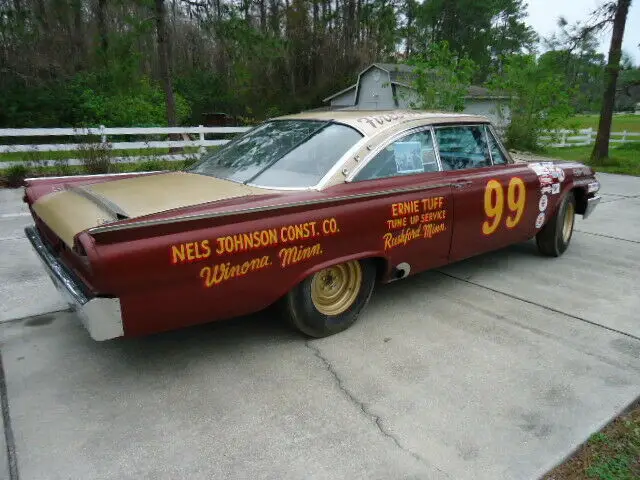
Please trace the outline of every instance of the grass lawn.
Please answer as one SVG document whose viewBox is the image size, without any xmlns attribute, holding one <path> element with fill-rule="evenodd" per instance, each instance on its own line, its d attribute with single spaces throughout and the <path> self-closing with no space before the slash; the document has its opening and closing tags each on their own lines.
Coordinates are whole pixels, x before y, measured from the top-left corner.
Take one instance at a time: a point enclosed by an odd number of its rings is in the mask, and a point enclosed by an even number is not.
<svg viewBox="0 0 640 480">
<path fill-rule="evenodd" d="M 614 115 L 611 132 L 623 132 L 623 131 L 640 133 L 640 115 L 626 114 L 622 115 Z M 569 126 L 579 129 L 585 129 L 592 128 L 597 131 L 599 119 L 599 115 L 596 114 L 592 115 L 578 115 L 570 119 Z"/>
<path fill-rule="evenodd" d="M 640 402 L 636 402 L 627 412 L 617 418 L 599 432 L 593 434 L 589 439 L 573 456 L 544 476 L 543 480 L 580 480 L 584 479 L 605 480 L 635 480 L 640 479 Z"/>
<path fill-rule="evenodd" d="M 589 146 L 558 148 L 548 148 L 544 151 L 544 155 L 555 158 L 578 161 L 590 165 L 597 171 L 611 173 L 624 174 L 640 176 L 640 142 L 611 146 L 609 152 L 610 158 L 605 160 L 602 165 L 593 165 L 590 161 L 590 155 L 593 147 Z"/>
</svg>

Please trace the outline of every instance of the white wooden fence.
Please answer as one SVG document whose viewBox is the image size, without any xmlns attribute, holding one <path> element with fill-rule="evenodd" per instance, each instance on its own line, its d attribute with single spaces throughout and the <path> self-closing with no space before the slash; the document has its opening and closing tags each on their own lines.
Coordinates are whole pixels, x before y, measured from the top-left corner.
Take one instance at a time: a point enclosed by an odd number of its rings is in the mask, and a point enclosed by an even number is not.
<svg viewBox="0 0 640 480">
<path fill-rule="evenodd" d="M 597 129 L 589 128 L 590 129 L 572 130 L 563 130 L 549 131 L 547 136 L 541 137 L 542 144 L 552 147 L 569 147 L 590 145 L 596 142 Z M 622 131 L 624 132 L 611 132 L 610 137 L 610 143 L 615 144 L 636 142 L 640 142 L 640 133 Z"/>
<path fill-rule="evenodd" d="M 83 151 L 90 148 L 100 148 L 117 151 L 162 148 L 196 147 L 201 150 L 207 147 L 223 145 L 231 140 L 227 138 L 206 139 L 207 135 L 221 136 L 246 132 L 251 127 L 199 127 L 108 128 L 101 126 L 97 128 L 50 128 L 0 129 L 0 153 L 17 152 L 24 154 L 24 160 L 3 161 L 0 155 L 0 169 L 5 169 L 17 164 L 28 164 L 34 162 L 29 159 L 29 153 L 62 151 L 66 152 Z M 17 143 L 7 143 L 6 138 L 30 138 L 50 137 L 61 137 L 71 141 L 59 143 L 23 143 L 19 139 Z M 110 156 L 112 162 L 132 163 L 150 158 L 146 155 L 118 156 Z M 153 155 L 153 159 L 180 160 L 190 157 L 190 154 L 176 154 Z M 64 158 L 67 165 L 81 165 L 83 161 L 77 158 Z M 137 137 L 132 141 L 113 141 L 112 137 L 131 136 Z M 36 162 L 42 166 L 53 165 L 57 160 L 41 159 Z M 181 140 L 156 139 L 167 135 L 179 135 Z M 140 137 L 157 137 L 154 139 L 141 140 Z M 83 137 L 82 141 L 77 141 L 75 137 Z"/>
<path fill-rule="evenodd" d="M 23 129 L 0 129 L 0 153 L 15 152 L 23 154 L 19 160 L 4 161 L 0 155 L 0 170 L 8 168 L 13 165 L 20 164 L 26 165 L 36 163 L 40 166 L 51 166 L 60 160 L 49 159 L 40 157 L 35 161 L 29 158 L 31 152 L 49 152 L 62 151 L 66 152 L 83 151 L 90 148 L 102 148 L 115 151 L 136 150 L 146 150 L 156 148 L 196 147 L 201 151 L 207 147 L 223 145 L 228 142 L 229 138 L 206 139 L 207 135 L 221 136 L 246 132 L 250 127 L 209 127 L 199 126 L 195 127 L 111 128 L 101 126 L 97 128 L 45 128 Z M 552 132 L 541 140 L 549 146 L 558 147 L 580 146 L 593 144 L 597 133 L 595 129 L 563 130 Z M 149 155 L 110 155 L 110 159 L 115 163 L 135 163 L 149 158 L 165 160 L 184 160 L 194 154 L 154 154 L 151 150 Z M 614 144 L 633 142 L 640 142 L 640 133 L 625 132 L 612 132 L 610 142 Z M 66 138 L 68 142 L 56 143 L 9 143 L 5 139 L 37 138 L 58 137 Z M 83 165 L 83 158 L 68 158 L 64 156 L 64 163 L 68 165 Z M 133 136 L 138 138 L 132 141 L 113 141 L 112 137 Z M 181 140 L 156 139 L 167 135 L 179 135 Z M 157 137 L 151 140 L 141 140 L 140 137 Z M 76 137 L 83 137 L 83 141 L 76 141 Z"/>
</svg>

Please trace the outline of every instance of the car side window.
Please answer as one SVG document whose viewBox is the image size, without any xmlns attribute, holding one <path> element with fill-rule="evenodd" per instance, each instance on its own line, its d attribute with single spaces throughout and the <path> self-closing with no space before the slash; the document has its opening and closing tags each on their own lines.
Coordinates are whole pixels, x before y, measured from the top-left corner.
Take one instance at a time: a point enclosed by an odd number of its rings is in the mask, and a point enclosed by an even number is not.
<svg viewBox="0 0 640 480">
<path fill-rule="evenodd" d="M 455 170 L 476 168 L 490 166 L 491 160 L 483 126 L 450 126 L 445 127 L 439 127 L 435 129 L 442 166 L 444 170 Z"/>
<path fill-rule="evenodd" d="M 490 129 L 485 126 L 489 145 L 489 147 L 494 165 L 502 165 L 507 163 L 506 159 L 499 147 L 497 142 Z"/>
<path fill-rule="evenodd" d="M 387 146 L 365 165 L 361 171 L 355 176 L 354 181 L 359 181 L 393 177 L 428 172 L 435 172 L 439 170 L 432 137 L 430 129 L 407 135 Z"/>
</svg>

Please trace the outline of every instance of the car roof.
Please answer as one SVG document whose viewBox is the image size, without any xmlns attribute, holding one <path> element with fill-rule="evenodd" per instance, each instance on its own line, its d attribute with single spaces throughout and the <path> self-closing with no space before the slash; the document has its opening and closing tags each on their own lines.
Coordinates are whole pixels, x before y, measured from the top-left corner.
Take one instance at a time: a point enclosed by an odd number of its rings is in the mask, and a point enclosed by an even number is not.
<svg viewBox="0 0 640 480">
<path fill-rule="evenodd" d="M 334 110 L 332 111 L 311 111 L 278 117 L 273 120 L 317 120 L 332 121 L 353 127 L 367 137 L 376 135 L 387 129 L 391 129 L 404 123 L 419 121 L 424 124 L 461 123 L 491 123 L 487 117 L 476 115 L 457 113 L 435 112 L 412 110 Z"/>
</svg>

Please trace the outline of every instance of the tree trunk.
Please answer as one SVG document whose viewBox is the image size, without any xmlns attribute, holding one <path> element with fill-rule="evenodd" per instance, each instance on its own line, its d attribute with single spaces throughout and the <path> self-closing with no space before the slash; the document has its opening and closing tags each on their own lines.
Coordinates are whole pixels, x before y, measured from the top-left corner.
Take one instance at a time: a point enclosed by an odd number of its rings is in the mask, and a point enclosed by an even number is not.
<svg viewBox="0 0 640 480">
<path fill-rule="evenodd" d="M 106 22 L 106 6 L 107 0 L 98 0 L 96 14 L 98 34 L 99 36 L 99 50 L 100 54 L 106 63 L 106 56 L 108 52 L 108 32 Z"/>
<path fill-rule="evenodd" d="M 279 7 L 278 0 L 270 0 L 270 24 L 272 33 L 277 37 L 279 37 L 281 32 L 280 31 L 280 12 Z"/>
<path fill-rule="evenodd" d="M 263 34 L 266 33 L 267 27 L 267 15 L 266 0 L 259 0 L 260 22 L 260 29 Z"/>
<path fill-rule="evenodd" d="M 74 18 L 74 27 L 73 36 L 75 64 L 76 72 L 83 69 L 84 61 L 84 34 L 82 10 L 82 0 L 74 0 L 73 4 Z"/>
<path fill-rule="evenodd" d="M 357 0 L 355 15 L 355 30 L 356 28 L 355 37 L 356 43 L 359 49 L 362 40 L 362 32 L 363 28 L 362 21 L 362 0 Z"/>
<path fill-rule="evenodd" d="M 593 163 L 599 163 L 609 156 L 609 145 L 612 119 L 615 102 L 615 97 L 617 80 L 620 68 L 621 48 L 626 22 L 626 20 L 631 0 L 618 0 L 618 4 L 613 23 L 613 28 L 606 71 L 605 87 L 597 135 L 593 151 L 592 150 L 591 159 Z"/>
<path fill-rule="evenodd" d="M 347 57 L 349 53 L 350 32 L 350 28 L 351 24 L 349 16 L 349 2 L 352 0 L 342 0 L 342 39 L 343 43 L 342 48 L 342 54 L 343 58 Z M 336 1 L 336 8 L 338 4 Z"/>
<path fill-rule="evenodd" d="M 313 6 L 312 14 L 313 16 L 313 23 L 312 25 L 314 45 L 315 47 L 315 42 L 318 36 L 319 30 L 319 1 L 321 0 L 312 0 Z"/>
<path fill-rule="evenodd" d="M 349 23 L 348 31 L 348 35 L 347 54 L 353 55 L 356 46 L 354 42 L 357 27 L 356 18 L 356 0 L 348 0 L 348 25 Z"/>
<path fill-rule="evenodd" d="M 323 30 L 326 28 L 327 24 L 327 6 L 328 0 L 319 0 L 322 2 L 321 6 L 321 10 L 322 20 Z"/>
<path fill-rule="evenodd" d="M 408 0 L 406 4 L 406 36 L 405 55 L 405 59 L 409 58 L 412 52 L 413 46 L 413 34 L 414 10 L 414 6 L 412 1 Z"/>
<path fill-rule="evenodd" d="M 332 6 L 331 1 L 327 0 L 324 4 L 323 2 L 323 9 L 325 5 L 326 6 L 326 10 L 325 19 L 329 19 L 329 27 L 328 31 L 333 32 L 335 28 L 336 19 L 332 19 Z"/>
<path fill-rule="evenodd" d="M 166 21 L 166 12 L 164 0 L 155 0 L 155 8 L 157 35 L 157 42 L 158 58 L 161 80 L 166 97 L 167 124 L 171 127 L 176 125 L 176 110 L 175 99 L 172 86 L 171 66 L 168 56 L 168 43 Z"/>
<path fill-rule="evenodd" d="M 250 20 L 250 12 L 251 4 L 250 0 L 243 0 L 241 4 L 241 11 L 242 9 L 244 15 L 244 19 L 247 24 L 249 24 Z"/>
<path fill-rule="evenodd" d="M 35 11 L 37 20 L 40 25 L 40 34 L 49 34 L 49 25 L 47 17 L 47 12 L 44 0 L 36 0 L 36 6 Z"/>
</svg>

